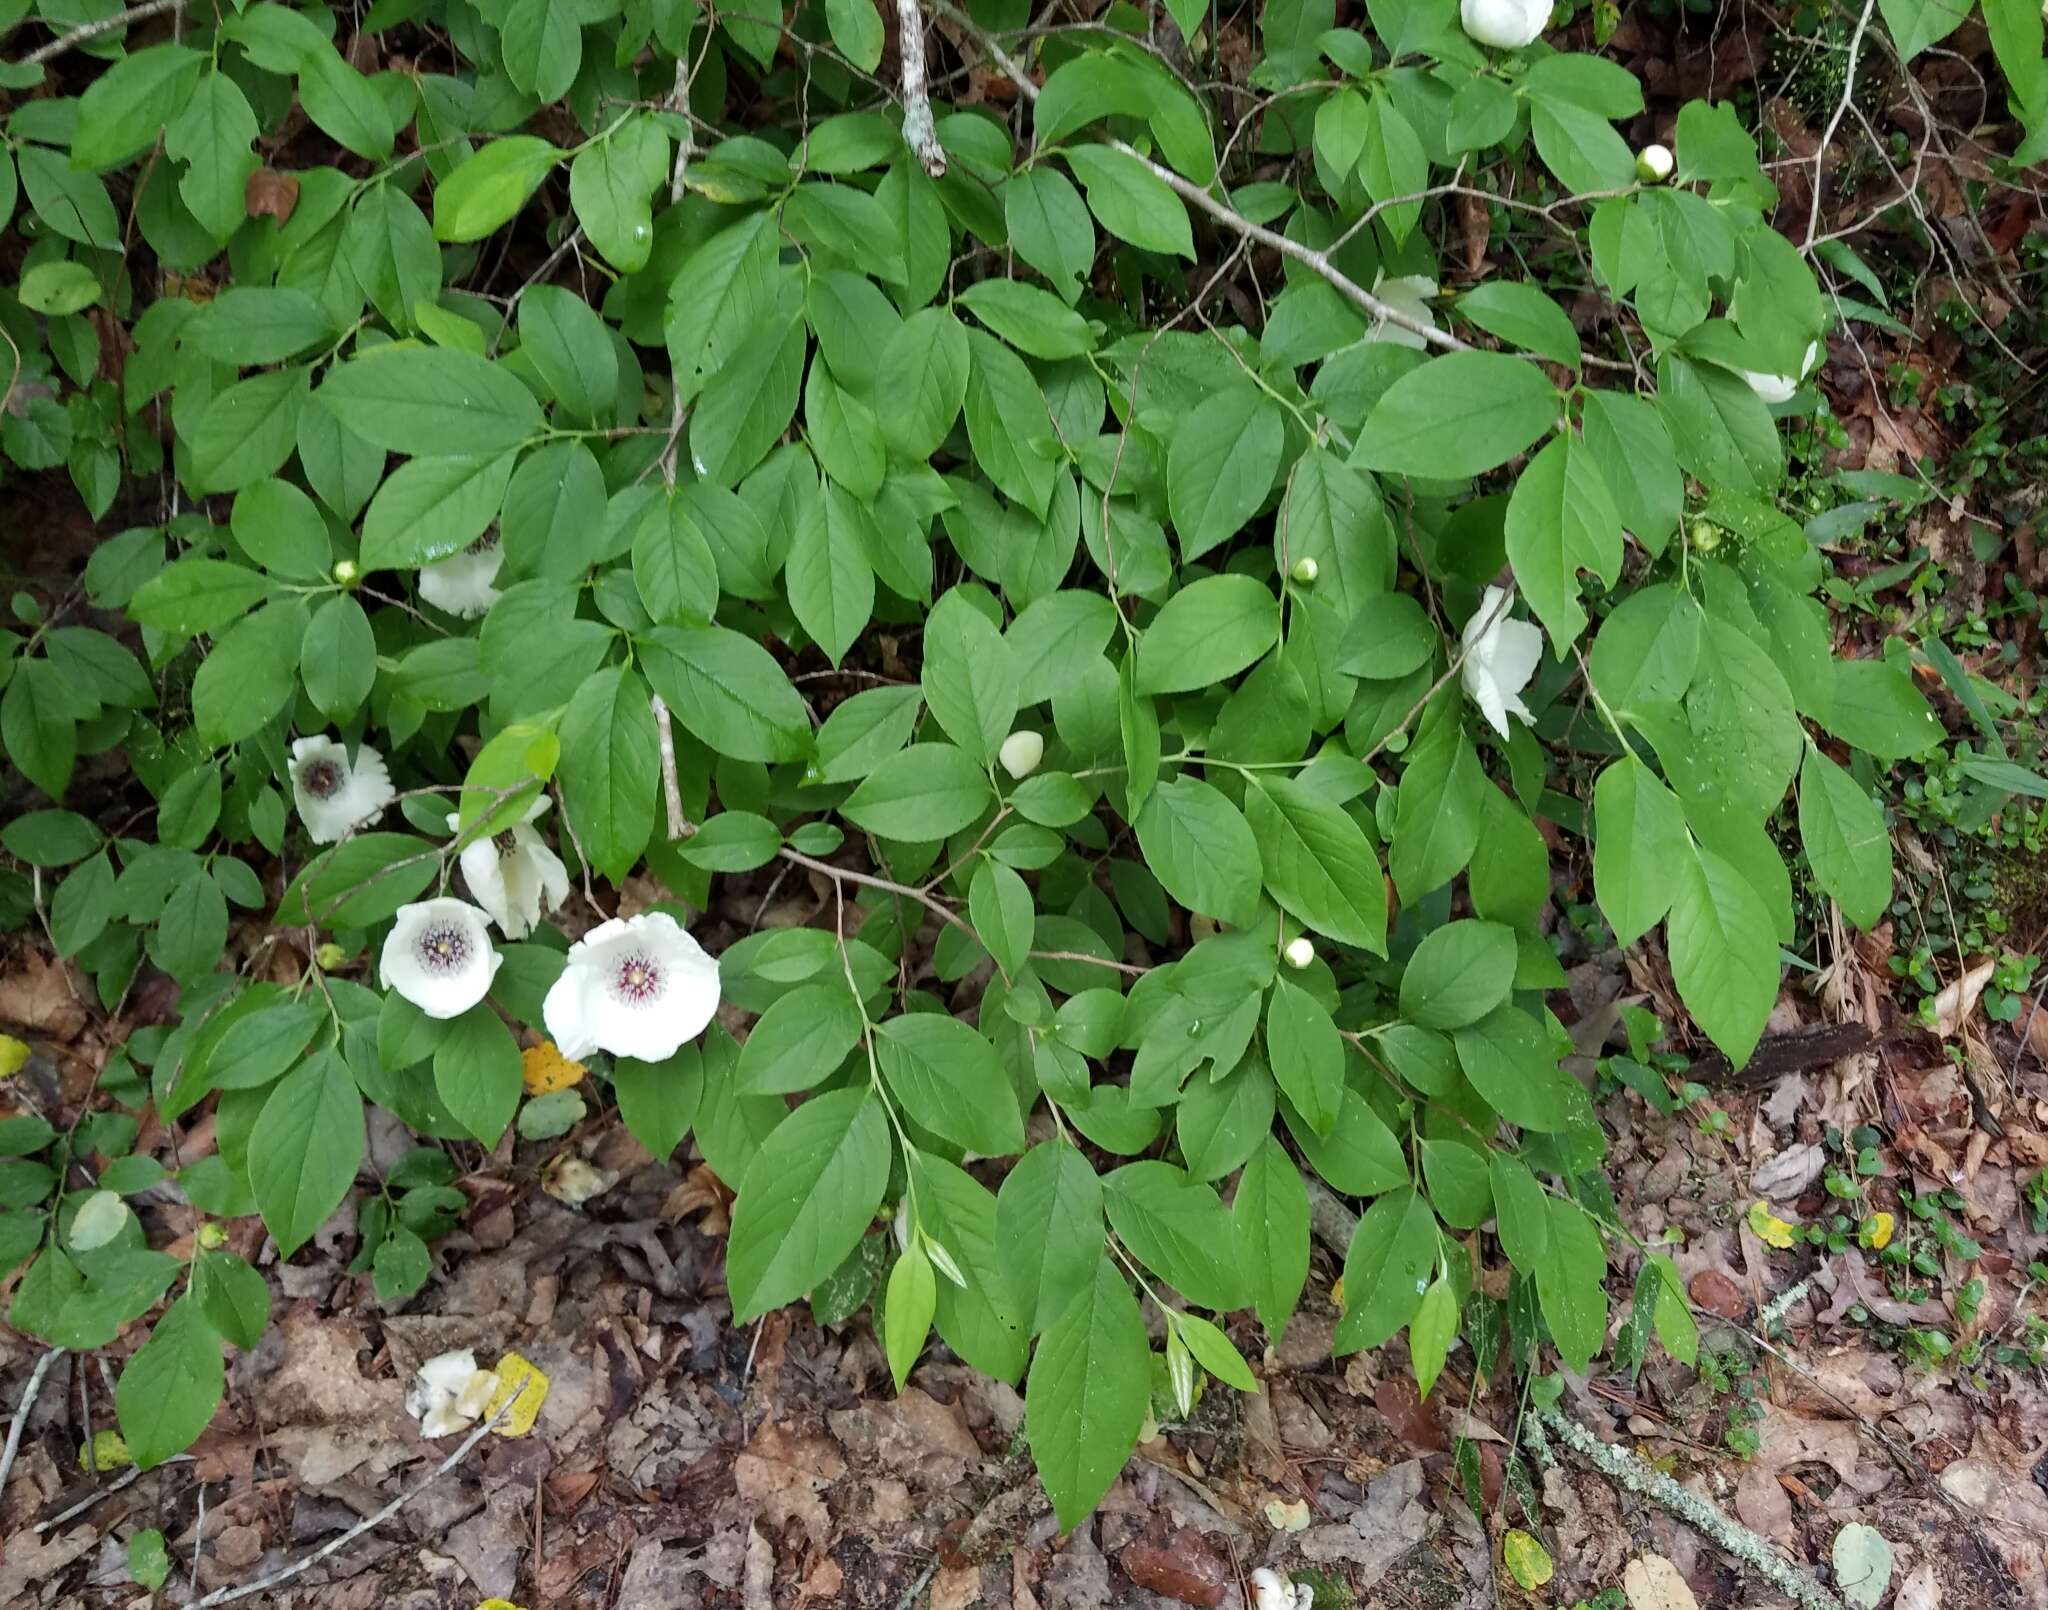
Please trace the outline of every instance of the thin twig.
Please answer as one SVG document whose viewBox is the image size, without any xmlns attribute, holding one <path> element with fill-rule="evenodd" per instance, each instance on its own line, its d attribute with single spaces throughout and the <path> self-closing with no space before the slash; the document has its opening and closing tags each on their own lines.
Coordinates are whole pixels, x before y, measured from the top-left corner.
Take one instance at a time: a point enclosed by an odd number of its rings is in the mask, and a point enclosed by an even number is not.
<svg viewBox="0 0 2048 1610">
<path fill-rule="evenodd" d="M 660 769 L 667 816 L 669 841 L 674 842 L 693 835 L 695 830 L 684 814 L 680 793 L 670 712 L 663 699 L 657 694 L 651 696 L 650 703 L 657 727 Z"/>
<path fill-rule="evenodd" d="M 105 1498 L 121 1491 L 138 1479 L 143 1473 L 141 1468 L 132 1464 L 120 1476 L 105 1486 L 95 1490 L 73 1505 L 47 1520 L 36 1524 L 32 1529 L 37 1536 L 53 1530 L 87 1510 Z M 192 1462 L 192 1455 L 180 1454 L 165 1462 Z"/>
<path fill-rule="evenodd" d="M 1810 251 L 1818 234 L 1827 154 L 1831 141 L 1848 111 L 1855 93 L 1861 44 L 1876 6 L 1876 0 L 1864 0 L 1864 5 L 1847 47 L 1847 62 L 1841 95 L 1820 138 L 1815 154 L 1809 215 L 1804 248 Z"/>
<path fill-rule="evenodd" d="M 494 1415 L 476 1427 L 460 1445 L 433 1470 L 391 1502 L 305 1558 L 255 1582 L 232 1588 L 218 1590 L 191 1605 L 188 1610 L 207 1610 L 274 1587 L 302 1573 L 395 1515 L 402 1507 L 456 1467 L 509 1414 L 517 1401 L 516 1395 Z"/>
<path fill-rule="evenodd" d="M 102 35 L 122 29 L 129 24 L 183 8 L 188 0 L 148 0 L 114 15 L 81 26 L 30 53 L 18 65 L 24 66 L 40 64 Z"/>
<path fill-rule="evenodd" d="M 10 1427 L 4 1447 L 0 1452 L 0 1494 L 4 1494 L 6 1483 L 16 1458 L 29 1415 L 49 1370 L 65 1350 L 61 1348 L 51 1348 L 38 1362 L 31 1374 Z"/>
<path fill-rule="evenodd" d="M 925 23 L 918 0 L 896 0 L 899 29 L 904 140 L 929 176 L 936 179 L 945 174 L 948 160 L 937 136 L 927 93 L 927 71 L 924 32 Z"/>
</svg>

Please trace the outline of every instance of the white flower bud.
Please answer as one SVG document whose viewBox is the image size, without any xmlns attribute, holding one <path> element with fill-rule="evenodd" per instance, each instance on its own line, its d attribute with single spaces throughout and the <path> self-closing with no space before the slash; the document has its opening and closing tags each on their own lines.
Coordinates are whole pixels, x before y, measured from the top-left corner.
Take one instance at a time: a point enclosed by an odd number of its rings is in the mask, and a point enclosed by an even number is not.
<svg viewBox="0 0 2048 1610">
<path fill-rule="evenodd" d="M 1460 17 L 1464 31 L 1475 41 L 1504 50 L 1517 50 L 1533 42 L 1543 31 L 1551 15 L 1551 0 L 1461 0 Z"/>
<path fill-rule="evenodd" d="M 361 572 L 355 561 L 343 558 L 334 565 L 331 572 L 332 578 L 335 582 L 345 586 L 354 583 L 359 577 Z"/>
<path fill-rule="evenodd" d="M 1669 179 L 1675 169 L 1675 159 L 1670 149 L 1661 144 L 1652 144 L 1639 151 L 1636 160 L 1636 170 L 1639 180 L 1646 184 L 1657 184 Z"/>
<path fill-rule="evenodd" d="M 1311 585 L 1316 581 L 1319 574 L 1319 565 L 1313 557 L 1304 556 L 1295 563 L 1291 572 L 1293 580 L 1302 585 Z"/>
<path fill-rule="evenodd" d="M 1020 781 L 1033 773 L 1041 762 L 1044 751 L 1044 739 L 1039 733 L 1021 728 L 1011 733 L 1001 745 L 998 756 L 999 763 L 1012 779 Z"/>
<path fill-rule="evenodd" d="M 1306 935 L 1296 937 L 1287 944 L 1284 951 L 1284 959 L 1290 967 L 1296 970 L 1304 970 L 1310 966 L 1315 959 L 1316 953 L 1313 942 Z"/>
</svg>

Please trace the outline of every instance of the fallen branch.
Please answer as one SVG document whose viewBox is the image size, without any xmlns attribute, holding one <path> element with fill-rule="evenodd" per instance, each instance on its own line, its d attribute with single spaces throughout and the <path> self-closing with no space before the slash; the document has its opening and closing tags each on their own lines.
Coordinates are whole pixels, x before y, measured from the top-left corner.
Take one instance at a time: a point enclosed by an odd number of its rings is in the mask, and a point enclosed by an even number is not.
<svg viewBox="0 0 2048 1610">
<path fill-rule="evenodd" d="M 395 1515 L 404 1506 L 460 1464 L 479 1442 L 505 1419 L 519 1399 L 516 1394 L 494 1415 L 479 1425 L 436 1468 L 381 1509 L 303 1559 L 253 1583 L 218 1590 L 194 1602 L 188 1610 L 207 1610 L 270 1589 L 303 1573 Z"/>
<path fill-rule="evenodd" d="M 1626 1490 L 1649 1499 L 1700 1534 L 1804 1610 L 1844 1610 L 1839 1601 L 1810 1574 L 1782 1556 L 1770 1542 L 1625 1449 L 1604 1442 L 1590 1430 L 1553 1408 L 1532 1407 L 1524 1422 L 1523 1437 L 1538 1465 L 1548 1465 L 1554 1458 L 1544 1433 L 1545 1427 L 1591 1467 Z"/>
<path fill-rule="evenodd" d="M 650 703 L 657 727 L 660 771 L 667 816 L 669 841 L 676 842 L 694 834 L 695 829 L 685 816 L 681 801 L 670 712 L 662 698 L 657 694 L 651 696 Z"/>
<path fill-rule="evenodd" d="M 1833 138 L 1850 107 L 1856 91 L 1858 67 L 1862 42 L 1875 8 L 1876 0 L 1864 0 L 1862 10 L 1847 46 L 1847 62 L 1841 95 L 1822 133 L 1815 152 L 1809 215 L 1804 250 L 1812 251 L 1819 229 L 1827 152 Z"/>
<path fill-rule="evenodd" d="M 188 0 L 146 0 L 146 2 L 105 18 L 80 26 L 25 56 L 19 64 L 24 66 L 40 64 L 105 34 L 117 31 L 132 23 L 184 8 Z"/>
<path fill-rule="evenodd" d="M 16 1459 L 29 1414 L 38 1396 L 47 1373 L 65 1349 L 53 1348 L 40 1359 L 31 1374 L 9 1429 L 4 1448 L 0 1453 L 0 1494 L 4 1494 L 7 1480 Z"/>
<path fill-rule="evenodd" d="M 902 98 L 904 110 L 903 138 L 930 177 L 943 177 L 947 167 L 946 155 L 939 142 L 927 94 L 927 70 L 924 37 L 924 19 L 917 0 L 896 0 L 899 29 Z"/>
</svg>

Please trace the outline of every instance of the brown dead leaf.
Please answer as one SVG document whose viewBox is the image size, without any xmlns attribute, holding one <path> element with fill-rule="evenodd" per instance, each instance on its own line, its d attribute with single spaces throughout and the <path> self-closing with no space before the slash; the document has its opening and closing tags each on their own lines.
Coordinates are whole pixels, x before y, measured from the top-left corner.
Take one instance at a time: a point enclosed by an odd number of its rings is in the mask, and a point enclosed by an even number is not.
<svg viewBox="0 0 2048 1610">
<path fill-rule="evenodd" d="M 86 1012 L 62 968 L 32 950 L 23 955 L 18 969 L 0 978 L 0 1020 L 64 1042 L 75 1038 L 85 1026 Z"/>
<path fill-rule="evenodd" d="M 296 207 L 300 193 L 300 180 L 294 176 L 264 166 L 251 175 L 245 188 L 245 213 L 252 218 L 267 216 L 274 218 L 281 229 L 289 221 Z"/>
<path fill-rule="evenodd" d="M 793 1518 L 800 1521 L 814 1548 L 823 1553 L 831 1542 L 830 1515 L 820 1494 L 845 1473 L 845 1462 L 836 1443 L 823 1435 L 785 1429 L 772 1420 L 765 1423 L 734 1463 L 735 1484 L 741 1500 L 754 1506 L 771 1525 L 778 1527 Z"/>
<path fill-rule="evenodd" d="M 722 1236 L 728 1232 L 730 1225 L 729 1211 L 734 1193 L 712 1170 L 708 1164 L 699 1164 L 666 1196 L 660 1210 L 660 1218 L 673 1223 L 697 1212 L 704 1213 L 698 1227 L 707 1235 Z"/>
<path fill-rule="evenodd" d="M 964 1564 L 941 1569 L 933 1580 L 929 1602 L 931 1610 L 966 1610 L 980 1601 L 982 1592 L 982 1575 L 979 1565 Z"/>
<path fill-rule="evenodd" d="M 1221 1605 L 1233 1578 L 1231 1567 L 1194 1527 L 1182 1526 L 1167 1534 L 1143 1536 L 1124 1547 L 1119 1561 L 1133 1582 L 1169 1598 L 1210 1610 Z"/>
<path fill-rule="evenodd" d="M 1697 1598 L 1675 1565 L 1661 1554 L 1647 1554 L 1630 1561 L 1625 1569 L 1623 1585 L 1631 1610 L 1698 1610 Z"/>
<path fill-rule="evenodd" d="M 1996 959 L 1987 959 L 1971 969 L 1939 991 L 1933 1001 L 1934 1031 L 1943 1038 L 1951 1038 L 1969 1017 L 1996 968 Z"/>
</svg>

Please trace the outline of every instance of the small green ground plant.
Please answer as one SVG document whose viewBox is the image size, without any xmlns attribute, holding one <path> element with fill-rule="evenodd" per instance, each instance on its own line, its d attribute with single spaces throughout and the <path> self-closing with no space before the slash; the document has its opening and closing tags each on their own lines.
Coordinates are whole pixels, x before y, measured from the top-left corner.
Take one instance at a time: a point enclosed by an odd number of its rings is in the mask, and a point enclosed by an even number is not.
<svg viewBox="0 0 2048 1610">
<path fill-rule="evenodd" d="M 522 1109 L 522 1033 L 589 1063 L 627 1127 L 661 1159 L 690 1140 L 736 1193 L 725 1276 L 740 1322 L 808 1294 L 839 1315 L 870 1305 L 899 1385 L 930 1340 L 1025 1390 L 1028 1446 L 1064 1524 L 1090 1512 L 1164 1395 L 1185 1414 L 1201 1377 L 1256 1387 L 1223 1319 L 1282 1335 L 1309 1272 L 1309 1176 L 1367 1205 L 1344 1266 L 1339 1352 L 1405 1340 L 1424 1393 L 1474 1314 L 1475 1257 L 1504 1253 L 1522 1362 L 1544 1337 L 1579 1371 L 1607 1345 L 1609 1244 L 1638 1266 L 1632 1345 L 1697 1351 L 1676 1267 L 1627 1241 L 1600 1171 L 1604 1139 L 1555 1014 L 1545 819 L 1589 848 L 1600 918 L 1621 945 L 1656 935 L 1697 1029 L 1739 1065 L 1762 1035 L 1794 933 L 1793 872 L 1765 824 L 1791 795 L 1803 874 L 1863 926 L 1892 899 L 1891 847 L 1868 778 L 1943 741 L 1903 637 L 1870 659 L 1832 653 L 1819 551 L 1773 501 L 1786 467 L 1774 410 L 1811 385 L 1831 306 L 1733 109 L 1686 103 L 1669 150 L 1635 152 L 1615 127 L 1645 112 L 1629 71 L 1540 41 L 1546 9 L 1379 0 L 1343 29 L 1329 0 L 1271 0 L 1242 94 L 1190 87 L 1209 13 L 1185 4 L 1042 30 L 1013 2 L 698 9 L 686 0 L 382 0 L 363 12 L 255 3 L 175 7 L 147 38 L 105 29 L 9 65 L 0 212 L 20 232 L 19 275 L 0 297 L 6 457 L 25 470 L 65 468 L 91 511 L 162 510 L 97 542 L 78 591 L 20 598 L 0 645 L 0 743 L 34 805 L 6 823 L 10 904 L 116 1008 L 148 967 L 179 986 L 172 1022 L 131 1033 L 100 1079 L 121 1110 L 0 1126 L 0 1265 L 21 1267 L 10 1322 L 65 1348 L 96 1348 L 155 1311 L 120 1380 L 120 1429 L 144 1466 L 188 1446 L 219 1403 L 223 1345 L 254 1346 L 270 1302 L 219 1222 L 255 1215 L 288 1259 L 358 1186 L 368 1102 L 449 1146 L 560 1133 L 582 1100 Z M 363 1195 L 366 1268 L 386 1301 L 417 1291 L 460 1200 L 431 1144 Z M 184 1257 L 154 1247 L 125 1199 L 165 1174 L 133 1149 L 142 1107 L 172 1126 L 210 1109 L 218 1149 L 176 1173 L 207 1225 Z M 1540 286 L 1514 266 L 1446 289 L 1450 208 L 1473 195 L 1575 265 Z M 713 883 L 778 869 L 829 893 L 821 921 L 700 946 Z M 2037 138 L 2043 73 L 2037 8 L 1995 0 L 1991 34 Z M 130 778 L 110 802 L 79 761 L 118 752 Z M 645 872 L 670 898 L 625 916 L 620 889 Z M 1895 10 L 1932 43 L 1949 11 L 1898 0 Z M 926 71 L 928 22 L 959 64 Z"/>
</svg>

